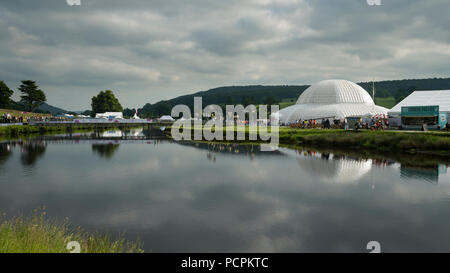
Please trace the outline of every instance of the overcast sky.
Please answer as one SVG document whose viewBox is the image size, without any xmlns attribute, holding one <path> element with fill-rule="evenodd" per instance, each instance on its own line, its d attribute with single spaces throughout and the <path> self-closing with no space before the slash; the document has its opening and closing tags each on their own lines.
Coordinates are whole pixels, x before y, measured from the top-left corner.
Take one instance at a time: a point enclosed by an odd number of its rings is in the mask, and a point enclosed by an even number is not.
<svg viewBox="0 0 450 273">
<path fill-rule="evenodd" d="M 81 6 L 68 6 L 65 0 L 0 0 L 0 80 L 4 80 L 10 88 L 17 90 L 20 80 L 33 79 L 46 92 L 49 103 L 69 110 L 89 109 L 92 96 L 105 89 L 112 89 L 125 107 L 136 107 L 181 95 L 225 85 L 247 85 L 310 84 L 320 80 L 338 78 L 360 81 L 450 76 L 450 0 L 382 0 L 382 6 L 369 6 L 366 0 L 103 0 L 81 0 Z"/>
</svg>

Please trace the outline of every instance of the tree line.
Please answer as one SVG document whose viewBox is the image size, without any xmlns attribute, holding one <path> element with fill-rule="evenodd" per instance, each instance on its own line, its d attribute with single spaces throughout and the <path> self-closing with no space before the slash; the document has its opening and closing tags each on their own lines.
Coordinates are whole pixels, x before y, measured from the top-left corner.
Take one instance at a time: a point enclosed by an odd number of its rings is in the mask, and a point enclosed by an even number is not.
<svg viewBox="0 0 450 273">
<path fill-rule="evenodd" d="M 138 110 L 139 117 L 147 117 L 151 118 L 169 114 L 174 105 L 183 104 L 189 106 L 193 111 L 193 102 L 195 96 L 201 96 L 204 105 L 215 104 L 223 107 L 226 105 L 241 104 L 245 106 L 252 104 L 256 105 L 261 104 L 277 104 L 282 101 L 288 99 L 291 101 L 296 101 L 303 91 L 307 89 L 310 85 L 290 85 L 268 86 L 254 85 L 256 86 L 235 86 L 221 87 L 199 92 L 192 94 L 180 96 L 169 100 L 163 100 L 152 104 L 148 103 Z M 450 78 L 432 78 L 430 79 L 412 79 L 385 81 L 375 82 L 375 98 L 382 98 L 393 97 L 397 103 L 399 102 L 416 90 L 450 90 Z M 372 82 L 362 82 L 358 84 L 366 90 L 370 94 L 372 94 Z M 131 116 L 135 114 L 135 109 L 124 109 L 124 116 Z"/>
<path fill-rule="evenodd" d="M 163 100 L 153 104 L 149 103 L 138 109 L 138 116 L 145 118 L 153 118 L 170 114 L 171 110 L 175 105 L 182 104 L 187 105 L 193 110 L 194 96 L 201 96 L 204 105 L 217 104 L 223 108 L 227 105 L 241 104 L 245 106 L 252 104 L 256 105 L 261 104 L 273 105 L 287 99 L 295 101 L 301 93 L 309 87 L 308 85 L 287 85 L 269 86 L 255 85 L 253 86 L 236 86 L 220 87 L 187 95 L 180 96 L 169 100 Z M 414 91 L 419 90 L 437 90 L 450 89 L 450 78 L 433 78 L 431 79 L 412 79 L 375 82 L 376 98 L 381 98 L 394 97 L 397 103 L 402 100 Z M 0 108 L 8 108 L 20 110 L 35 111 L 42 103 L 46 102 L 46 97 L 43 91 L 37 85 L 35 81 L 27 80 L 23 80 L 18 88 L 21 93 L 21 98 L 19 102 L 14 102 L 11 98 L 13 91 L 2 81 L 0 81 Z M 96 113 L 113 112 L 123 112 L 125 117 L 131 117 L 135 114 L 135 109 L 123 108 L 119 101 L 111 90 L 105 90 L 91 98 L 91 109 L 82 113 L 95 117 Z M 357 83 L 372 95 L 372 82 Z"/>
<path fill-rule="evenodd" d="M 37 108 L 47 101 L 46 95 L 38 86 L 35 81 L 29 80 L 22 80 L 18 90 L 21 92 L 20 101 L 16 102 L 11 98 L 14 93 L 14 91 L 8 87 L 4 81 L 0 81 L 0 108 L 6 109 L 10 109 L 33 112 L 42 112 Z M 100 91 L 98 95 L 93 97 L 91 104 L 92 109 L 84 112 L 94 117 L 96 113 L 111 112 L 122 112 L 123 109 L 118 99 L 116 98 L 111 90 Z"/>
</svg>

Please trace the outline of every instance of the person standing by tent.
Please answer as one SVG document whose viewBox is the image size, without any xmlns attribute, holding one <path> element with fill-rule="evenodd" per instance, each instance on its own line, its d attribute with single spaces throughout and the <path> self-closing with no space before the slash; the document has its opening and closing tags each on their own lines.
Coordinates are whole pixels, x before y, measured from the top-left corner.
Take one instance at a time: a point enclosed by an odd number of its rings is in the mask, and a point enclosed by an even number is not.
<svg viewBox="0 0 450 273">
<path fill-rule="evenodd" d="M 327 129 L 330 129 L 331 126 L 330 121 L 328 118 L 326 119 L 325 120 L 325 126 L 323 126 Z"/>
</svg>

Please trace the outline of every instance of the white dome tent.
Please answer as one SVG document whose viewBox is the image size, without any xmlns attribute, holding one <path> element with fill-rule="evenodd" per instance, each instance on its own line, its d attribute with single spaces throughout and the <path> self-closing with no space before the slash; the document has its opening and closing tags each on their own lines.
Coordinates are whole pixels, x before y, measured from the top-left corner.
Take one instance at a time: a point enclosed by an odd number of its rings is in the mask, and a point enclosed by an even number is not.
<svg viewBox="0 0 450 273">
<path fill-rule="evenodd" d="M 299 97 L 296 104 L 279 111 L 278 115 L 280 124 L 296 123 L 298 120 L 321 119 L 329 118 L 336 119 L 343 119 L 350 116 L 387 115 L 388 109 L 376 105 L 368 93 L 360 86 L 352 82 L 344 80 L 326 80 L 315 84 L 306 89 Z"/>
<path fill-rule="evenodd" d="M 172 117 L 168 115 L 164 115 L 162 116 L 158 119 L 162 122 L 172 122 L 176 120 L 172 118 Z"/>
</svg>

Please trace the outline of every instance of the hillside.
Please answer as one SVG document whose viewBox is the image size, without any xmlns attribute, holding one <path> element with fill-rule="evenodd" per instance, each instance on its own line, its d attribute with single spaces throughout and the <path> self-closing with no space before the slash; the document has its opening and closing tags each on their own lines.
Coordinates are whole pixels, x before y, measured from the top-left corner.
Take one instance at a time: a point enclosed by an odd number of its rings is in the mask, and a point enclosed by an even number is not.
<svg viewBox="0 0 450 273">
<path fill-rule="evenodd" d="M 53 115 L 62 114 L 67 113 L 67 111 L 63 109 L 50 105 L 46 103 L 44 103 L 37 108 L 37 109 L 42 112 L 46 113 L 48 112 Z"/>
<path fill-rule="evenodd" d="M 33 111 L 36 113 L 43 113 L 55 115 L 67 113 L 68 111 L 48 104 L 46 103 L 41 104 L 38 108 Z M 19 102 L 17 102 L 13 101 L 10 108 L 15 110 L 22 111 L 26 111 L 26 107 Z"/>
<path fill-rule="evenodd" d="M 268 86 L 256 85 L 258 86 L 236 86 L 220 87 L 187 95 L 180 96 L 166 101 L 160 101 L 154 104 L 147 103 L 143 108 L 138 109 L 140 117 L 158 117 L 162 115 L 169 114 L 173 106 L 180 104 L 188 105 L 192 110 L 194 97 L 200 95 L 203 99 L 203 105 L 214 104 L 222 105 L 231 104 L 241 104 L 245 105 L 252 104 L 271 104 L 275 103 L 279 104 L 281 108 L 294 104 L 300 94 L 309 86 L 307 85 L 290 85 Z M 450 78 L 434 78 L 430 79 L 412 79 L 385 81 L 374 82 L 376 91 L 375 98 L 376 103 L 387 108 L 392 108 L 396 103 L 416 90 L 435 90 L 450 89 Z M 372 82 L 357 83 L 360 85 L 372 95 Z M 132 116 L 135 110 L 129 109 L 125 109 L 123 114 Z"/>
</svg>

